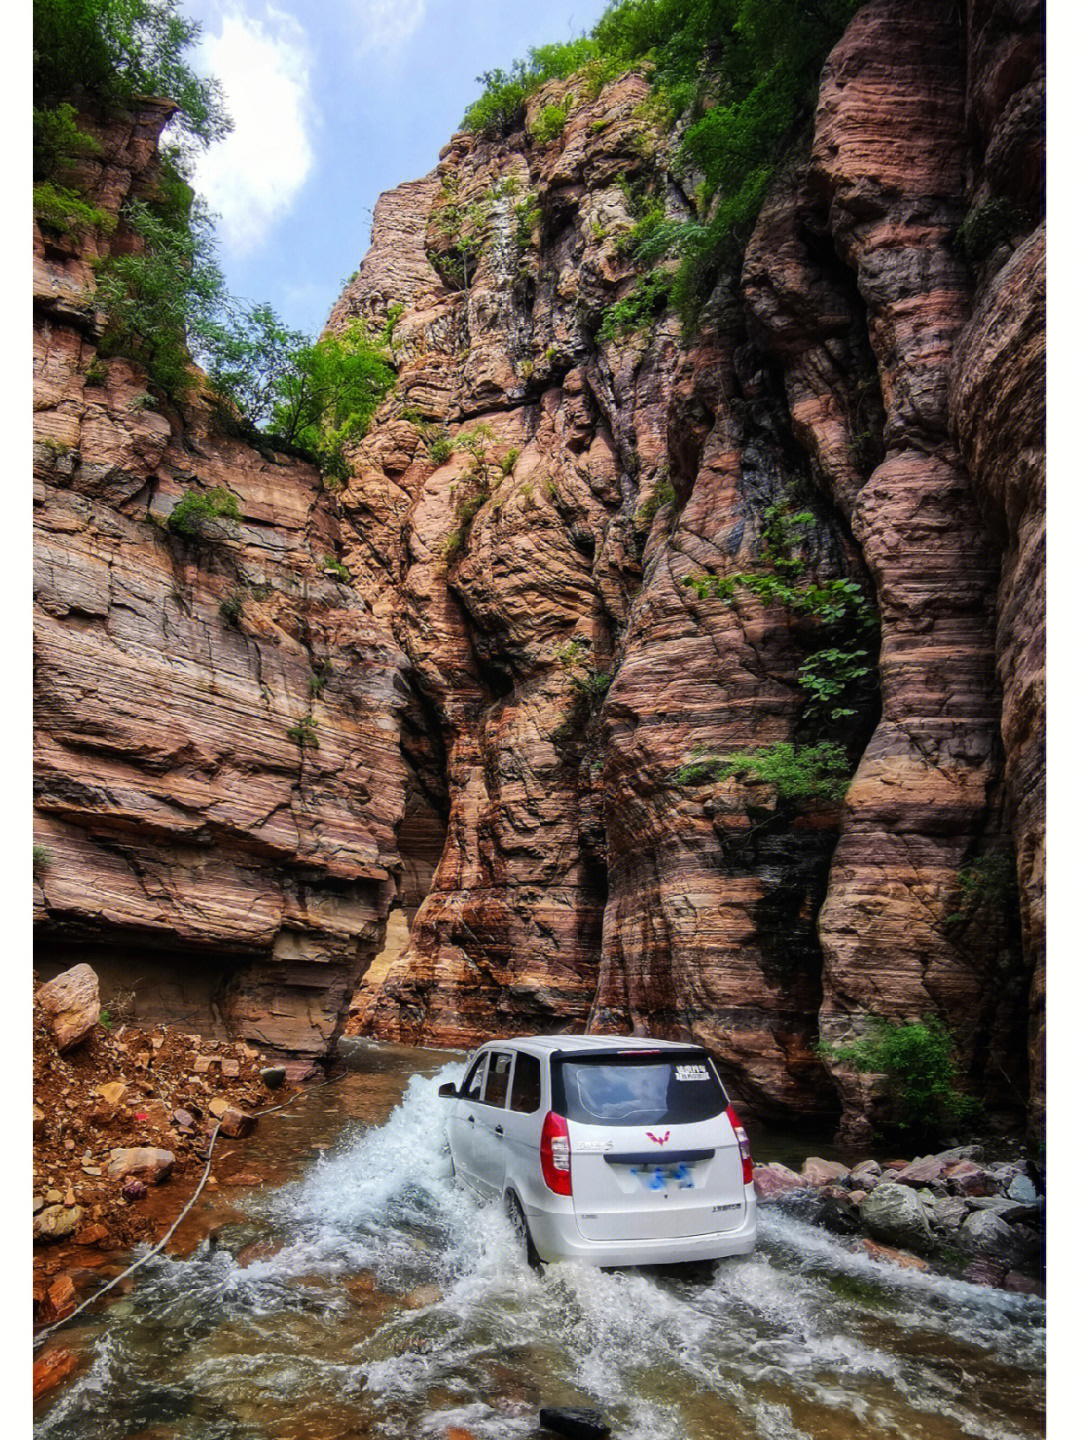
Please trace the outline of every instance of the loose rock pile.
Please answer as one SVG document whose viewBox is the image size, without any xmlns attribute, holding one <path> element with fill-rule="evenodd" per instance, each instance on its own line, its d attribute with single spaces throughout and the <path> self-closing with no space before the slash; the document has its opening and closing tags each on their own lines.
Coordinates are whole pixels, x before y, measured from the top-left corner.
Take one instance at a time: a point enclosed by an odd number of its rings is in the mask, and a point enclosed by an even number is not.
<svg viewBox="0 0 1080 1440">
<path fill-rule="evenodd" d="M 868 1236 L 862 1243 L 872 1256 L 927 1269 L 926 1256 L 956 1268 L 966 1280 L 1016 1291 L 1039 1292 L 1045 1271 L 1045 1199 L 1024 1162 L 1009 1161 L 985 1162 L 981 1146 L 969 1145 L 908 1161 L 862 1161 L 852 1167 L 814 1157 L 806 1159 L 800 1174 L 779 1163 L 757 1166 L 754 1182 L 760 1204 L 792 1197 L 798 1205 L 813 1197 L 816 1218 L 835 1233 Z"/>
<path fill-rule="evenodd" d="M 148 1030 L 123 1025 L 112 1033 L 101 1024 L 97 977 L 89 965 L 81 965 L 36 990 L 34 1005 L 34 1242 L 68 1239 L 100 1249 L 121 1248 L 149 1235 L 155 1224 L 138 1206 L 149 1190 L 175 1176 L 198 1177 L 213 1128 L 220 1119 L 222 1135 L 239 1139 L 255 1124 L 254 1112 L 287 1099 L 291 1090 L 279 1070 L 264 1072 L 265 1059 L 245 1043 L 215 1041 L 159 1026 Z M 41 1317 L 57 1308 L 46 1300 L 38 1307 Z"/>
</svg>

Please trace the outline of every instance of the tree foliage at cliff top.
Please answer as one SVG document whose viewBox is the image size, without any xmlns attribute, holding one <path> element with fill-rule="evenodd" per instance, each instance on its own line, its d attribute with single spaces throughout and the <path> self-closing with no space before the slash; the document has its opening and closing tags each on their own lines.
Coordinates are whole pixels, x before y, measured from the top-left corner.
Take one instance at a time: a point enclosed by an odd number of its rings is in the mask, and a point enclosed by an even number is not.
<svg viewBox="0 0 1080 1440">
<path fill-rule="evenodd" d="M 34 0 L 33 86 L 35 106 L 50 110 L 67 101 L 103 107 L 122 106 L 139 96 L 166 97 L 179 107 L 176 123 L 182 133 L 205 145 L 225 135 L 232 127 L 225 112 L 219 81 L 197 77 L 183 57 L 200 35 L 200 25 L 179 15 L 176 0 Z"/>
<path fill-rule="evenodd" d="M 615 0 L 589 34 L 568 43 L 536 48 L 506 71 L 496 70 L 479 77 L 486 91 L 465 113 L 465 128 L 488 134 L 503 133 L 522 122 L 526 99 L 548 80 L 582 72 L 583 81 L 607 80 L 633 66 L 647 65 L 653 87 L 664 97 L 671 115 L 688 119 L 678 155 L 704 176 L 699 220 L 670 230 L 647 260 L 671 250 L 682 258 L 671 297 L 685 320 L 691 323 L 716 276 L 717 263 L 746 240 L 776 165 L 811 115 L 823 61 L 863 0 Z"/>
<path fill-rule="evenodd" d="M 382 336 L 370 336 L 361 323 L 319 341 L 287 329 L 267 304 L 247 305 L 228 296 L 216 260 L 211 218 L 186 181 L 183 146 L 164 149 L 146 199 L 129 199 L 120 212 L 126 246 L 97 265 L 96 305 L 107 321 L 100 352 L 128 356 L 144 366 L 149 386 L 163 397 L 180 398 L 193 384 L 192 351 L 203 364 L 226 408 L 243 421 L 313 455 L 328 474 L 340 476 L 345 466 L 343 446 L 362 437 L 378 404 L 396 380 L 388 345 L 391 325 Z M 79 128 L 80 115 L 116 113 L 148 96 L 176 102 L 181 139 L 209 144 L 229 131 L 218 82 L 196 77 L 184 57 L 199 36 L 199 26 L 177 14 L 177 0 L 34 0 L 34 175 L 46 182 L 35 188 L 35 212 L 54 229 L 115 228 L 114 217 L 85 204 L 75 191 L 57 187 L 53 177 L 76 183 L 78 160 L 102 153 L 99 141 Z"/>
</svg>

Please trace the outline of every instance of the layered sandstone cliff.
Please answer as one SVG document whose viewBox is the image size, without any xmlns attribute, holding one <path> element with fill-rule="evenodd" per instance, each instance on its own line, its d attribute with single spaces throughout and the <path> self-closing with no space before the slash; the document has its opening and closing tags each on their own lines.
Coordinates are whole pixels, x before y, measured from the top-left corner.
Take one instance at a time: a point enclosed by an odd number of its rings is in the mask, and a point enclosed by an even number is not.
<svg viewBox="0 0 1080 1440">
<path fill-rule="evenodd" d="M 692 340 L 668 312 L 638 329 L 603 329 L 604 312 L 639 280 L 625 242 L 646 189 L 673 220 L 693 214 L 695 189 L 635 72 L 592 92 L 553 81 L 530 100 L 525 128 L 498 139 L 456 135 L 431 174 L 381 197 L 369 252 L 328 322 L 391 319 L 399 378 L 334 497 L 305 465 L 225 437 L 205 403 L 166 416 L 131 406 L 140 386 L 132 366 L 112 360 L 104 390 L 85 385 L 95 332 L 79 256 L 40 251 L 39 838 L 53 852 L 38 897 L 48 947 L 114 946 L 150 973 L 204 966 L 222 1025 L 296 1050 L 326 1045 L 352 996 L 352 1026 L 388 1038 L 456 1045 L 527 1030 L 616 1029 L 695 1037 L 711 1046 L 739 1098 L 765 1111 L 837 1114 L 854 1136 L 874 1107 L 864 1082 L 820 1058 L 815 1042 L 857 1035 L 869 1016 L 941 1015 L 956 1032 L 971 1083 L 997 1107 L 1022 1107 L 1031 1077 L 1034 1119 L 1040 1114 L 1043 811 L 1041 21 L 1035 4 L 970 0 L 965 25 L 947 8 L 869 0 L 828 60 L 810 146 L 776 181 L 739 265 L 721 277 Z M 859 583 L 881 617 L 873 676 L 840 728 L 815 729 L 798 677 L 816 630 L 783 606 L 684 583 L 762 571 L 778 506 L 813 516 L 798 532 L 806 580 Z M 844 746 L 854 774 L 844 802 L 788 799 L 772 785 L 693 762 L 827 737 Z M 243 515 L 194 546 L 153 527 L 185 488 L 218 485 L 237 494 Z M 123 142 L 100 185 L 117 203 L 138 166 Z M 1007 217 L 977 259 L 956 234 L 985 216 Z M 556 100 L 569 109 L 561 135 L 538 144 L 531 125 Z M 318 720 L 318 750 L 286 738 L 307 713 Z M 346 563 L 350 585 L 324 573 L 326 554 Z"/>
<path fill-rule="evenodd" d="M 525 130 L 500 142 L 457 136 L 431 177 L 382 199 L 371 251 L 335 315 L 382 314 L 391 298 L 406 302 L 402 408 L 369 438 L 344 502 L 368 550 L 372 498 L 393 529 L 367 582 L 402 605 L 396 631 L 440 720 L 449 758 L 449 832 L 441 865 L 402 954 L 362 1003 L 364 1025 L 381 1035 L 463 1041 L 538 1024 L 646 1029 L 704 1039 L 721 1055 L 738 1090 L 761 1105 L 825 1111 L 838 1093 L 852 1134 L 873 1103 L 864 1083 L 837 1065 L 827 1077 L 812 1043 L 858 1035 L 868 1014 L 945 1017 L 977 1083 L 999 1101 L 1022 1091 L 1027 969 L 1038 964 L 1041 672 L 1040 488 L 1029 483 L 1008 518 L 992 481 L 1037 467 L 1041 439 L 1039 290 L 965 259 L 956 231 L 986 199 L 1005 194 L 1027 207 L 1006 273 L 1039 247 L 1038 139 L 1039 15 L 973 5 L 966 35 L 951 13 L 882 0 L 863 8 L 826 67 L 809 159 L 776 182 L 738 274 L 724 278 L 689 349 L 672 318 L 623 339 L 598 339 L 597 315 L 633 282 L 617 241 L 633 220 L 626 181 L 650 175 L 672 217 L 687 214 L 692 181 L 672 164 L 673 143 L 643 120 L 644 81 L 630 75 L 573 108 L 562 136 L 541 146 L 530 141 L 531 122 L 575 85 L 553 83 L 531 100 Z M 855 715 L 848 740 L 859 764 L 842 810 L 791 805 L 737 779 L 687 788 L 673 779 L 693 754 L 725 755 L 804 736 L 796 669 L 806 653 L 781 607 L 697 599 L 686 576 L 745 572 L 759 562 L 768 508 L 792 493 L 817 514 L 814 574 L 870 581 L 881 617 L 880 716 Z M 446 214 L 489 204 L 491 218 L 466 286 L 437 283 Z M 488 424 L 495 462 L 521 451 L 509 473 L 477 485 L 467 453 L 432 464 L 421 434 L 434 423 L 455 434 Z M 515 252 L 509 192 L 537 198 L 540 234 Z M 1020 947 L 1008 884 L 980 882 L 1011 867 L 1015 842 L 1026 930 Z M 997 344 L 1021 403 L 997 385 L 994 410 L 972 387 L 988 385 Z M 463 496 L 471 524 L 459 548 Z"/>
<path fill-rule="evenodd" d="M 123 359 L 100 360 L 86 246 L 37 232 L 35 257 L 35 841 L 44 852 L 35 863 L 36 963 L 44 972 L 90 955 L 113 991 L 136 990 L 143 1009 L 242 1036 L 268 1048 L 322 1055 L 339 1028 L 358 979 L 378 949 L 399 866 L 396 835 L 405 808 L 406 770 L 398 745 L 406 658 L 353 590 L 323 569 L 340 548 L 340 527 L 312 467 L 228 438 L 207 399 L 165 414 L 151 406 L 139 369 Z M 103 133 L 104 156 L 85 181 L 96 204 L 111 210 L 154 183 L 156 140 L 168 108 L 152 107 Z M 241 518 L 207 522 L 196 537 L 171 534 L 164 521 L 182 495 L 225 487 L 237 498 Z M 310 714 L 319 745 L 298 745 L 287 733 Z"/>
</svg>

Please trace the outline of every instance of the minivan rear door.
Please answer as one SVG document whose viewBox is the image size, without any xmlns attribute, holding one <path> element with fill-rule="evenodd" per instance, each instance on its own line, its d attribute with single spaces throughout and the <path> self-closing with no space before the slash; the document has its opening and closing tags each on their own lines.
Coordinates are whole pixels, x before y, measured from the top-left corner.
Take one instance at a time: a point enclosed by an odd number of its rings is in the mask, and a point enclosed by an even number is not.
<svg viewBox="0 0 1080 1440">
<path fill-rule="evenodd" d="M 578 1229 L 584 1238 L 598 1241 L 684 1238 L 738 1228 L 746 1216 L 742 1161 L 735 1132 L 726 1113 L 728 1101 L 712 1062 L 703 1050 L 571 1052 L 553 1063 L 553 1108 L 567 1118 L 571 1147 L 572 1194 Z"/>
</svg>

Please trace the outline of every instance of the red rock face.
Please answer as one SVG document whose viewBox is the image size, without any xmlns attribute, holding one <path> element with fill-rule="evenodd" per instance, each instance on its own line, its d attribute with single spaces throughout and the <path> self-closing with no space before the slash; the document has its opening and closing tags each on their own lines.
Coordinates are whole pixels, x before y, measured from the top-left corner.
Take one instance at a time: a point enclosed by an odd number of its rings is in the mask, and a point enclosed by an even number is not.
<svg viewBox="0 0 1080 1440">
<path fill-rule="evenodd" d="M 988 0 L 973 0 L 969 8 L 968 117 L 980 140 L 971 193 L 976 205 L 1002 195 L 1023 208 L 1010 235 L 1002 236 L 977 268 L 971 318 L 959 340 L 949 370 L 953 432 L 1002 558 L 997 596 L 996 662 L 1002 697 L 1002 732 L 1009 819 L 1015 851 L 1025 958 L 1030 975 L 1029 1050 L 1032 1130 L 1037 1136 L 1044 1128 L 1045 1062 L 1045 226 L 1038 223 L 1045 196 L 1044 7 L 1033 0 L 1008 6 Z"/>
<path fill-rule="evenodd" d="M 836 1086 L 853 1136 L 873 1092 L 838 1066 L 827 1080 L 811 1042 L 850 1038 L 873 1012 L 904 1020 L 940 1013 L 958 1033 L 966 1065 L 1014 1055 L 1018 966 L 1002 922 L 956 916 L 965 869 L 1003 843 L 1001 694 L 995 672 L 994 602 L 1001 552 L 957 442 L 950 384 L 971 314 L 973 279 L 951 237 L 968 210 L 977 76 L 954 21 L 930 8 L 877 1 L 861 11 L 825 71 L 810 169 L 777 185 L 747 251 L 741 296 L 688 356 L 663 321 L 649 337 L 592 348 L 541 401 L 544 429 L 530 431 L 529 390 L 519 400 L 510 373 L 535 372 L 547 305 L 517 305 L 498 291 L 498 263 L 482 254 L 453 328 L 471 347 L 467 362 L 423 357 L 451 399 L 440 417 L 480 416 L 522 454 L 513 476 L 545 475 L 553 506 L 523 517 L 512 489 L 484 501 L 446 587 L 464 610 L 442 599 L 437 552 L 461 469 L 426 476 L 409 515 L 407 609 L 401 643 L 421 670 L 440 648 L 436 707 L 477 717 L 449 743 L 467 769 L 450 773 L 451 826 L 436 886 L 366 1018 L 378 1033 L 471 1041 L 498 1030 L 582 1022 L 598 1027 L 695 1036 L 715 1047 L 736 1087 L 761 1106 L 824 1110 Z M 753 568 L 765 506 L 796 478 L 789 454 L 769 453 L 763 416 L 787 409 L 780 422 L 804 450 L 825 497 L 822 573 L 869 574 L 881 612 L 881 714 L 842 811 L 798 816 L 735 781 L 687 792 L 671 776 L 694 751 L 725 754 L 793 737 L 801 700 L 794 681 L 801 654 L 778 614 L 698 600 L 681 583 L 685 575 Z M 518 137 L 499 148 L 459 136 L 444 155 L 433 216 L 448 202 L 473 203 L 507 173 L 535 189 L 548 220 L 539 257 L 543 294 L 588 296 L 619 282 L 595 219 L 618 207 L 586 137 L 601 130 L 587 105 L 565 141 L 538 154 Z M 597 723 L 581 712 L 577 783 L 540 756 L 534 729 L 516 729 L 520 709 L 556 706 L 558 689 L 536 634 L 580 636 L 613 678 Z M 531 861 L 576 855 L 573 819 L 607 872 L 585 876 L 605 900 L 598 973 L 575 941 L 584 928 L 594 946 L 598 906 L 538 870 L 533 891 L 508 861 L 522 832 Z M 649 524 L 638 577 L 619 490 L 639 512 L 663 473 L 677 492 Z M 603 443 L 608 493 L 567 505 L 565 468 Z M 781 362 L 784 407 L 754 367 L 753 345 Z M 562 548 L 575 522 L 589 535 L 584 565 Z M 484 696 L 484 666 L 495 663 L 510 695 Z M 596 108 L 622 118 L 621 101 L 606 91 Z M 527 930 L 527 917 L 543 915 L 550 943 Z M 471 637 L 480 673 L 467 666 L 464 636 Z M 521 787 L 499 784 L 509 763 Z M 1018 619 L 1021 648 L 1033 630 Z"/>
<path fill-rule="evenodd" d="M 406 772 L 397 741 L 405 657 L 352 590 L 324 572 L 322 560 L 338 551 L 338 527 L 312 468 L 223 436 L 205 399 L 169 415 L 144 407 L 145 387 L 135 366 L 117 358 L 106 363 L 103 382 L 86 379 L 97 350 L 84 258 L 37 236 L 35 364 L 35 596 L 36 840 L 48 853 L 34 885 L 39 965 L 64 969 L 90 943 L 128 952 L 132 979 L 200 964 L 212 974 L 198 1023 L 223 1027 L 269 1048 L 322 1054 L 341 1024 L 356 981 L 378 948 L 399 865 L 396 832 L 405 808 Z M 108 135 L 97 203 L 112 206 L 146 180 L 163 114 L 153 111 L 127 133 Z M 241 520 L 214 522 L 195 540 L 170 535 L 162 523 L 183 493 L 226 485 L 238 499 Z M 299 747 L 287 732 L 310 713 L 319 747 Z M 313 696 L 311 678 L 329 663 L 325 686 Z"/>
<path fill-rule="evenodd" d="M 528 126 L 574 85 L 553 81 L 529 101 L 526 128 L 496 141 L 456 135 L 431 174 L 381 197 L 370 251 L 331 314 L 330 327 L 390 316 L 400 383 L 351 457 L 351 480 L 331 501 L 310 471 L 219 435 L 204 404 L 179 417 L 128 408 L 139 377 L 117 360 L 100 395 L 82 380 L 94 347 L 73 257 L 42 256 L 40 348 L 41 504 L 41 839 L 57 857 L 41 875 L 45 935 L 156 944 L 219 956 L 234 978 L 220 993 L 227 1025 L 298 1048 L 325 1045 L 351 995 L 350 1029 L 398 1040 L 466 1046 L 498 1034 L 588 1029 L 692 1037 L 712 1047 L 737 1098 L 758 1111 L 837 1115 L 852 1139 L 874 1114 L 874 1087 L 817 1054 L 816 1042 L 858 1034 L 872 1013 L 906 1020 L 939 1013 L 959 1035 L 963 1069 L 994 1105 L 1026 1083 L 1015 1062 L 1042 937 L 1041 252 L 1029 210 L 1038 203 L 1039 17 L 972 0 L 966 31 L 938 7 L 870 0 L 825 68 L 810 161 L 776 179 L 738 273 L 722 277 L 691 345 L 673 315 L 603 340 L 601 318 L 638 278 L 618 243 L 634 222 L 630 181 L 650 166 L 671 218 L 690 213 L 669 140 L 642 117 L 647 81 L 633 73 L 574 103 L 561 136 L 539 145 Z M 684 580 L 762 570 L 770 508 L 787 498 L 812 515 L 803 546 L 807 580 L 856 579 L 881 611 L 880 698 L 863 698 L 843 738 L 858 766 L 843 805 L 785 800 L 773 785 L 695 768 L 696 760 L 814 739 L 797 673 L 813 644 L 814 626 L 745 592 L 703 599 Z M 195 547 L 146 524 L 193 484 L 229 484 L 244 514 Z M 1008 196 L 1018 233 L 972 269 L 953 236 L 972 208 Z M 1008 902 L 983 883 L 1013 841 L 1022 895 L 1023 959 Z M 307 713 L 313 660 L 332 667 L 311 709 L 321 746 L 299 750 L 283 733 Z M 344 587 L 322 573 L 322 556 L 339 554 L 353 577 Z M 218 611 L 244 585 L 238 629 Z M 1038 1015 L 1032 1028 L 1033 1092 L 1040 1089 Z"/>
</svg>

